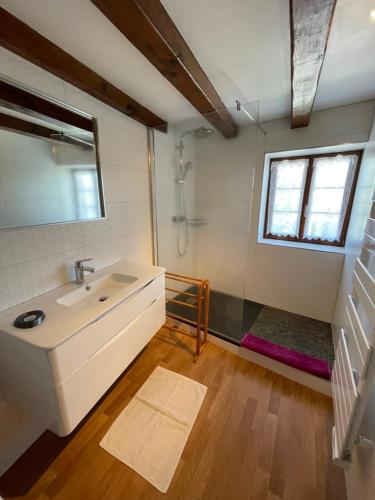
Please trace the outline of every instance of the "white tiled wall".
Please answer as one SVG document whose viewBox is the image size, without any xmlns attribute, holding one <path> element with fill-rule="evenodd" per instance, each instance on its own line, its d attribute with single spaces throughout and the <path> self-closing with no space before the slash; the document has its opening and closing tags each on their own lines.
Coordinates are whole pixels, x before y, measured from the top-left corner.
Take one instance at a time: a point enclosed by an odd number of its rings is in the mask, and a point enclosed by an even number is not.
<svg viewBox="0 0 375 500">
<path fill-rule="evenodd" d="M 330 322 L 335 302 L 338 285 L 341 273 L 343 256 L 338 254 L 287 248 L 256 244 L 253 250 L 249 250 L 251 254 L 246 292 L 246 298 L 274 307 L 325 321 Z"/>
<path fill-rule="evenodd" d="M 72 266 L 75 260 L 85 257 L 93 257 L 93 265 L 98 269 L 121 259 L 151 263 L 152 258 L 151 243 L 146 128 L 70 85 L 4 49 L 0 49 L 0 66 L 2 74 L 89 113 L 98 118 L 99 134 L 99 146 L 104 188 L 106 215 L 106 220 L 45 226 L 0 232 L 0 311 L 66 283 L 72 278 Z"/>
</svg>

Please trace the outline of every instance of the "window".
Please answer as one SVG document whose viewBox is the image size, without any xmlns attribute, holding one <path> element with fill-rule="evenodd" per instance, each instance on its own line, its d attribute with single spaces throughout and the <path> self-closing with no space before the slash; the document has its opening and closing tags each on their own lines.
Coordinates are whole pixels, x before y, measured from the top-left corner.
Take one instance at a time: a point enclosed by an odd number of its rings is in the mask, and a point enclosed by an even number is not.
<svg viewBox="0 0 375 500">
<path fill-rule="evenodd" d="M 318 244 L 338 246 L 344 246 L 361 158 L 362 151 L 353 151 L 349 152 L 321 154 L 297 157 L 271 159 L 270 166 L 264 233 L 264 238 Z"/>
<path fill-rule="evenodd" d="M 98 218 L 101 216 L 99 195 L 97 185 L 98 185 L 97 174 L 96 170 L 92 169 L 74 169 L 72 172 L 75 191 L 75 202 L 77 214 L 77 219 L 85 219 Z"/>
</svg>

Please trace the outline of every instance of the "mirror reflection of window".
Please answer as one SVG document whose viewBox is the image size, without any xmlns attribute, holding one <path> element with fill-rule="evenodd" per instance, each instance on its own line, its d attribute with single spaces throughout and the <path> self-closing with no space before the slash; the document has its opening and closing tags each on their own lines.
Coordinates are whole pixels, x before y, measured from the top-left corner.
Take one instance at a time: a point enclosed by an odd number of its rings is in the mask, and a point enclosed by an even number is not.
<svg viewBox="0 0 375 500">
<path fill-rule="evenodd" d="M 98 184 L 96 170 L 84 169 L 75 169 L 71 171 L 73 179 L 74 190 L 76 199 L 76 215 L 77 219 L 91 219 L 100 217 L 100 203 L 97 186 Z"/>
</svg>

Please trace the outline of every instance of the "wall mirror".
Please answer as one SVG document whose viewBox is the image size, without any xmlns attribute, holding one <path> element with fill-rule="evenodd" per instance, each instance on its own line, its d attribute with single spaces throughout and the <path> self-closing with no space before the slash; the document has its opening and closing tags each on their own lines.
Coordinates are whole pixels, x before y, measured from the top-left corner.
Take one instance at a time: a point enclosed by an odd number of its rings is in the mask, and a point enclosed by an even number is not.
<svg viewBox="0 0 375 500">
<path fill-rule="evenodd" d="M 92 117 L 44 96 L 30 91 L 0 77 L 0 229 L 9 229 L 37 225 L 104 218 L 104 206 L 98 150 L 98 140 L 96 120 Z"/>
</svg>

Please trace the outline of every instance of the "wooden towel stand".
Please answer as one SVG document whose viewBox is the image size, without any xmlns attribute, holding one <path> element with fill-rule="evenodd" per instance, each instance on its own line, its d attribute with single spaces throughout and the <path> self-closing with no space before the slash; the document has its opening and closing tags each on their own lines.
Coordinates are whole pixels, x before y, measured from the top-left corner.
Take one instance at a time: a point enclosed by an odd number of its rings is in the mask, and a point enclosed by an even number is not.
<svg viewBox="0 0 375 500">
<path fill-rule="evenodd" d="M 193 286 L 197 288 L 197 294 L 191 291 L 179 290 L 177 288 L 166 286 L 166 292 L 172 292 L 175 294 L 196 298 L 196 303 L 194 304 L 173 298 L 166 297 L 166 303 L 170 302 L 187 308 L 196 309 L 197 313 L 196 320 L 192 320 L 168 311 L 166 312 L 167 317 L 189 325 L 196 328 L 196 334 L 192 335 L 181 329 L 176 326 L 173 326 L 166 323 L 165 327 L 173 331 L 196 338 L 196 347 L 194 359 L 195 362 L 207 343 L 209 308 L 209 281 L 205 279 L 199 279 L 167 272 L 165 273 L 166 280 L 174 281 L 184 283 Z M 202 329 L 203 331 L 203 341 L 202 338 Z"/>
</svg>

